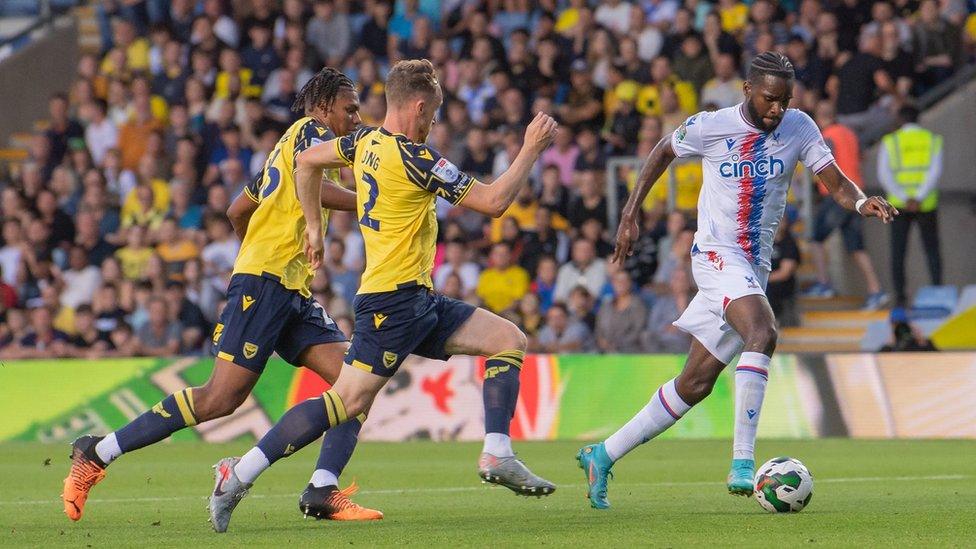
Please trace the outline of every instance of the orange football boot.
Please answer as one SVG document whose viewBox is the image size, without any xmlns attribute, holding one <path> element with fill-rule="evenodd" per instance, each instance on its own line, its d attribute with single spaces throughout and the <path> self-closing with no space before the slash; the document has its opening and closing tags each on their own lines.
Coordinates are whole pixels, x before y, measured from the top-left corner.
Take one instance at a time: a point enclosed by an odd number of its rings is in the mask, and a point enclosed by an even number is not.
<svg viewBox="0 0 976 549">
<path fill-rule="evenodd" d="M 381 511 L 371 509 L 363 507 L 350 500 L 351 496 L 358 492 L 358 487 L 354 482 L 346 488 L 341 490 L 334 486 L 329 486 L 318 488 L 310 484 L 302 494 L 299 503 L 300 509 L 305 516 L 310 516 L 320 519 L 343 521 L 356 521 L 379 520 L 385 517 Z"/>
<path fill-rule="evenodd" d="M 65 513 L 71 520 L 76 521 L 80 519 L 91 488 L 105 477 L 106 473 L 105 466 L 97 456 L 95 452 L 95 446 L 102 437 L 87 435 L 75 440 L 72 445 L 71 466 L 68 476 L 64 480 L 62 497 Z"/>
</svg>

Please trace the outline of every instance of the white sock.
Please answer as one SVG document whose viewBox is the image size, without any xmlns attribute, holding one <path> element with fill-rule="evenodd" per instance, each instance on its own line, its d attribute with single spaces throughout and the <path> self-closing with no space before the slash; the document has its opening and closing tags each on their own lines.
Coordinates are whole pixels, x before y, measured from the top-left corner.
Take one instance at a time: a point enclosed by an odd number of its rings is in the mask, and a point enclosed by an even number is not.
<svg viewBox="0 0 976 549">
<path fill-rule="evenodd" d="M 338 486 L 338 477 L 333 473 L 324 469 L 316 469 L 311 477 L 310 482 L 314 487 L 319 488 L 327 486 Z"/>
<path fill-rule="evenodd" d="M 500 433 L 486 433 L 484 440 L 483 452 L 488 453 L 496 457 L 509 457 L 514 456 L 514 452 L 512 448 L 510 436 Z"/>
<path fill-rule="evenodd" d="M 733 447 L 733 459 L 754 459 L 754 451 L 759 419 L 767 384 L 770 357 L 758 352 L 743 352 L 740 356 L 735 372 L 735 417 Z"/>
<path fill-rule="evenodd" d="M 260 474 L 270 466 L 269 460 L 258 447 L 254 447 L 245 454 L 234 468 L 235 473 L 240 480 L 247 484 L 252 484 Z"/>
<path fill-rule="evenodd" d="M 631 450 L 657 436 L 669 428 L 688 411 L 691 407 L 682 400 L 676 391 L 674 378 L 660 387 L 645 407 L 640 410 L 633 418 L 605 441 L 605 446 L 608 456 L 614 461 L 618 460 Z"/>
<path fill-rule="evenodd" d="M 106 465 L 110 463 L 123 453 L 117 441 L 116 435 L 113 431 L 96 444 L 95 451 L 98 456 Z"/>
</svg>

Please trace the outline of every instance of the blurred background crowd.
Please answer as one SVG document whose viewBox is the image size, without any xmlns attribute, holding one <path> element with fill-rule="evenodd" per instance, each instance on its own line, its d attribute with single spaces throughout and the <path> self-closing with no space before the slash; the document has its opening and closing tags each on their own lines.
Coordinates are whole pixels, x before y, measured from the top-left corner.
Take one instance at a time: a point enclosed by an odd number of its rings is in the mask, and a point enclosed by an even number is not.
<svg viewBox="0 0 976 549">
<path fill-rule="evenodd" d="M 757 52 L 776 49 L 792 59 L 797 76 L 793 105 L 813 115 L 822 129 L 842 126 L 857 138 L 845 144 L 856 152 L 893 128 L 900 107 L 972 61 L 976 39 L 976 7 L 961 0 L 751 0 L 656 0 L 591 2 L 586 0 L 360 0 L 113 0 L 98 3 L 103 52 L 82 56 L 73 86 L 49 99 L 49 118 L 31 141 L 28 161 L 2 181 L 0 261 L 0 354 L 11 357 L 164 355 L 207 352 L 239 245 L 224 211 L 261 167 L 283 130 L 300 115 L 289 111 L 297 90 L 323 65 L 339 67 L 358 84 L 364 124 L 379 125 L 385 113 L 383 78 L 390 64 L 404 58 L 430 58 L 438 70 L 446 99 L 429 143 L 467 172 L 486 182 L 504 171 L 519 149 L 522 132 L 532 113 L 542 110 L 557 115 L 563 130 L 537 166 L 531 185 L 497 221 L 442 203 L 437 207 L 441 228 L 434 278 L 437 291 L 482 305 L 511 319 L 529 334 L 531 350 L 543 352 L 686 352 L 689 339 L 671 325 L 695 294 L 688 264 L 701 171 L 697 162 L 676 168 L 677 194 L 670 209 L 664 184 L 648 197 L 638 251 L 621 266 L 610 263 L 613 230 L 607 205 L 607 158 L 643 155 L 692 113 L 736 105 L 741 99 L 743 69 Z M 334 212 L 328 232 L 327 263 L 313 279 L 314 296 L 346 332 L 365 255 L 354 215 Z M 769 294 L 783 321 L 792 322 L 799 250 L 787 222 L 779 233 Z M 625 196 L 631 173 L 610 191 Z"/>
</svg>

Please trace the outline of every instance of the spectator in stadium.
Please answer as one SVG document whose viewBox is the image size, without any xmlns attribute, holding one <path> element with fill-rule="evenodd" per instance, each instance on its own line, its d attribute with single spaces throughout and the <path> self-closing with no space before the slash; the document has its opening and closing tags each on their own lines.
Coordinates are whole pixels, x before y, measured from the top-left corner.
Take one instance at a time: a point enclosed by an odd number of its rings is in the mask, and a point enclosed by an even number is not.
<svg viewBox="0 0 976 549">
<path fill-rule="evenodd" d="M 611 146 L 611 155 L 628 155 L 632 153 L 636 142 L 641 122 L 640 114 L 636 110 L 634 103 L 638 89 L 637 83 L 632 81 L 623 81 L 612 90 L 615 101 L 609 127 L 602 132 L 601 137 Z"/>
<path fill-rule="evenodd" d="M 734 106 L 743 100 L 742 89 L 743 82 L 736 72 L 736 64 L 732 55 L 723 53 L 718 55 L 715 64 L 715 76 L 706 82 L 702 88 L 701 101 L 702 106 L 711 105 L 718 109 Z"/>
<path fill-rule="evenodd" d="M 135 336 L 139 344 L 139 354 L 146 356 L 173 356 L 179 351 L 181 340 L 181 327 L 178 322 L 172 321 L 170 315 L 170 306 L 164 297 L 150 297 L 147 308 L 148 312 L 147 320 L 141 328 L 137 330 Z"/>
<path fill-rule="evenodd" d="M 483 129 L 479 127 L 472 127 L 467 134 L 465 151 L 459 167 L 462 171 L 480 179 L 491 177 L 494 161 L 494 152 L 489 146 L 487 132 Z"/>
<path fill-rule="evenodd" d="M 552 145 L 543 154 L 540 161 L 541 165 L 546 167 L 551 165 L 557 167 L 558 179 L 563 185 L 571 187 L 573 184 L 573 173 L 577 158 L 581 152 L 575 142 L 575 136 L 570 128 L 561 127 L 554 140 Z"/>
<path fill-rule="evenodd" d="M 596 300 L 593 294 L 588 291 L 584 286 L 576 286 L 570 293 L 566 303 L 567 308 L 571 317 L 583 323 L 591 332 L 595 329 L 596 321 Z"/>
<path fill-rule="evenodd" d="M 642 344 L 644 352 L 653 353 L 684 353 L 690 343 L 690 336 L 676 327 L 672 324 L 687 307 L 691 300 L 690 275 L 686 265 L 673 271 L 667 286 L 665 290 L 656 296 L 647 321 L 646 330 L 642 336 Z"/>
<path fill-rule="evenodd" d="M 905 266 L 909 233 L 913 222 L 918 224 L 925 251 L 931 284 L 942 285 L 942 267 L 937 210 L 939 198 L 937 188 L 942 170 L 942 137 L 918 125 L 919 110 L 911 105 L 905 105 L 899 111 L 900 128 L 884 137 L 878 153 L 877 166 L 878 179 L 888 194 L 886 199 L 901 212 L 891 223 L 891 261 L 896 302 L 897 306 L 904 306 L 907 300 Z"/>
<path fill-rule="evenodd" d="M 595 219 L 600 222 L 602 226 L 606 226 L 608 220 L 606 199 L 602 179 L 602 174 L 596 170 L 576 171 L 577 196 L 570 202 L 566 216 L 569 223 L 571 234 L 575 234 L 587 219 Z"/>
<path fill-rule="evenodd" d="M 850 56 L 844 56 L 850 59 L 841 65 L 829 79 L 827 85 L 828 91 L 836 100 L 836 110 L 839 122 L 855 131 L 862 143 L 871 143 L 882 135 L 888 128 L 892 121 L 887 107 L 877 100 L 882 96 L 896 91 L 891 77 L 884 67 L 884 62 L 880 56 L 882 52 L 880 33 L 874 33 L 861 36 L 858 52 Z"/>
<path fill-rule="evenodd" d="M 590 217 L 583 222 L 579 232 L 579 236 L 590 241 L 594 246 L 597 257 L 604 259 L 608 258 L 613 250 L 613 246 L 605 237 L 605 232 L 604 227 L 601 221 L 594 217 Z"/>
<path fill-rule="evenodd" d="M 179 349 L 181 354 L 196 354 L 202 349 L 202 342 L 205 335 L 209 333 L 211 327 L 200 308 L 186 296 L 184 283 L 171 279 L 166 286 L 165 297 L 169 305 L 170 321 L 178 324 L 181 329 L 181 341 Z"/>
<path fill-rule="evenodd" d="M 109 351 L 112 347 L 111 342 L 107 335 L 103 335 L 96 327 L 94 313 L 90 304 L 82 304 L 74 311 L 74 333 L 69 342 L 74 349 L 74 356 L 96 358 L 104 351 Z"/>
<path fill-rule="evenodd" d="M 844 208 L 837 204 L 824 186 L 819 184 L 820 201 L 815 214 L 811 250 L 817 275 L 817 283 L 804 294 L 811 297 L 832 297 L 835 293 L 830 283 L 824 242 L 836 230 L 841 230 L 845 248 L 864 278 L 868 294 L 864 307 L 869 310 L 876 310 L 886 305 L 890 297 L 881 289 L 879 280 L 870 258 L 866 252 L 864 245 L 862 216 L 858 213 Z M 857 185 L 862 186 L 860 146 L 856 135 L 848 128 L 837 121 L 833 105 L 828 101 L 821 101 L 817 107 L 815 120 L 840 169 Z"/>
<path fill-rule="evenodd" d="M 14 308 L 18 302 L 18 296 L 15 288 L 4 280 L 3 273 L 3 268 L 0 264 L 0 312 L 4 312 L 9 309 Z"/>
<path fill-rule="evenodd" d="M 352 45 L 352 30 L 347 16 L 343 11 L 337 10 L 333 0 L 314 0 L 313 5 L 314 17 L 310 20 L 306 28 L 306 41 L 316 52 L 319 64 L 329 66 L 341 66 Z"/>
<path fill-rule="evenodd" d="M 0 267 L 3 273 L 2 281 L 11 286 L 17 287 L 23 268 L 22 259 L 26 241 L 24 237 L 21 220 L 16 217 L 4 215 L 2 234 L 4 244 L 0 249 Z M 16 192 L 8 188 L 11 193 Z"/>
<path fill-rule="evenodd" d="M 345 243 L 341 240 L 334 239 L 329 242 L 328 249 L 328 253 L 323 267 L 328 270 L 333 289 L 348 303 L 352 304 L 358 290 L 361 273 L 348 268 L 343 261 L 345 254 Z M 224 271 L 229 273 L 230 269 Z"/>
<path fill-rule="evenodd" d="M 543 167 L 541 175 L 541 181 L 542 187 L 539 198 L 539 206 L 548 208 L 553 215 L 557 216 L 565 217 L 568 210 L 570 196 L 570 192 L 562 182 L 560 168 L 554 164 L 547 164 L 543 163 Z"/>
<path fill-rule="evenodd" d="M 648 310 L 641 298 L 634 294 L 634 285 L 626 271 L 618 270 L 611 278 L 613 295 L 601 305 L 597 315 L 595 335 L 599 350 L 606 353 L 641 353 L 641 335 L 644 330 L 648 317 Z"/>
<path fill-rule="evenodd" d="M 554 290 L 554 300 L 565 302 L 573 288 L 579 285 L 583 286 L 593 295 L 599 294 L 606 281 L 606 262 L 602 259 L 596 257 L 594 244 L 583 238 L 578 238 L 573 242 L 571 252 L 571 261 L 559 268 Z"/>
<path fill-rule="evenodd" d="M 531 288 L 532 293 L 538 295 L 540 300 L 540 310 L 544 313 L 546 313 L 555 300 L 554 295 L 558 272 L 559 267 L 557 261 L 551 256 L 546 255 L 541 257 L 537 265 L 536 272 Z"/>
<path fill-rule="evenodd" d="M 592 335 L 585 324 L 571 317 L 567 307 L 564 303 L 557 301 L 547 311 L 545 324 L 538 333 L 533 351 L 543 353 L 562 353 L 585 352 L 589 350 Z"/>
<path fill-rule="evenodd" d="M 530 349 L 534 344 L 534 340 L 542 326 L 544 321 L 544 316 L 540 306 L 541 305 L 539 295 L 528 291 L 518 302 L 516 311 L 518 318 L 517 326 L 528 336 Z"/>
<path fill-rule="evenodd" d="M 598 129 L 603 126 L 604 118 L 603 103 L 603 90 L 596 86 L 593 82 L 591 70 L 584 59 L 578 59 L 572 63 L 570 75 L 570 90 L 566 102 L 557 108 L 560 119 L 567 127 L 577 132 L 585 127 L 594 130 Z"/>
<path fill-rule="evenodd" d="M 161 223 L 158 240 L 155 250 L 163 262 L 164 277 L 171 280 L 180 280 L 185 262 L 200 255 L 200 249 L 179 227 L 177 221 L 170 216 Z M 229 237 L 229 230 L 227 235 L 225 239 Z"/>
<path fill-rule="evenodd" d="M 791 225 L 788 214 L 781 221 L 774 239 L 771 255 L 771 270 L 767 281 L 766 294 L 778 324 L 780 327 L 795 326 L 801 324 L 796 299 L 796 274 L 800 261 L 799 249 L 791 231 Z"/>
<path fill-rule="evenodd" d="M 107 104 L 104 99 L 97 98 L 84 105 L 81 116 L 86 125 L 84 135 L 85 142 L 97 167 L 101 165 L 108 151 L 118 146 L 118 129 L 114 123 L 107 118 Z"/>
<path fill-rule="evenodd" d="M 701 93 L 705 85 L 715 74 L 713 65 L 699 35 L 694 32 L 690 32 L 681 40 L 680 49 L 676 54 L 673 68 L 676 75 L 680 78 L 691 83 L 697 93 Z"/>
<path fill-rule="evenodd" d="M 946 20 L 940 12 L 939 3 L 935 0 L 923 0 L 919 5 L 918 15 L 913 30 L 914 39 L 913 46 L 917 73 L 919 77 L 916 91 L 919 95 L 951 76 L 960 60 L 961 48 L 960 32 L 957 26 Z"/>
<path fill-rule="evenodd" d="M 64 356 L 70 351 L 69 336 L 64 332 L 53 327 L 53 315 L 51 309 L 45 306 L 37 306 L 30 311 L 30 329 L 18 342 L 19 349 L 15 350 L 20 358 L 47 358 Z"/>
<path fill-rule="evenodd" d="M 129 280 L 139 280 L 143 278 L 150 258 L 153 254 L 153 249 L 146 243 L 146 229 L 139 225 L 133 225 L 126 230 L 125 245 L 116 251 L 114 256 L 120 263 L 124 277 Z"/>
<path fill-rule="evenodd" d="M 521 266 L 513 264 L 511 247 L 508 243 L 500 242 L 492 246 L 489 258 L 489 265 L 480 275 L 477 287 L 477 294 L 487 309 L 497 313 L 507 310 L 517 303 L 529 289 L 529 275 Z"/>
<path fill-rule="evenodd" d="M 60 304 L 73 310 L 82 304 L 90 304 L 92 297 L 97 289 L 101 284 L 101 273 L 98 267 L 89 263 L 89 258 L 84 248 L 78 245 L 73 245 L 70 250 L 68 256 L 68 268 L 63 271 L 56 271 L 56 279 L 60 287 Z"/>
<path fill-rule="evenodd" d="M 435 288 L 440 289 L 444 287 L 447 278 L 455 273 L 461 282 L 461 299 L 475 292 L 478 286 L 480 270 L 479 266 L 468 259 L 468 251 L 464 240 L 456 239 L 447 242 L 444 248 L 444 262 L 435 268 L 433 279 Z"/>
</svg>

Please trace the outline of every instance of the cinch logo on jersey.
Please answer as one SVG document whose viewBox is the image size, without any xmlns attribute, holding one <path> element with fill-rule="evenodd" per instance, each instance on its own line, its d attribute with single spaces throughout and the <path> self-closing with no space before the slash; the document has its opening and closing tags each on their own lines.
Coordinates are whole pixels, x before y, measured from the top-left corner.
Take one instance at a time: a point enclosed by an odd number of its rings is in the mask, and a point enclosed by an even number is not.
<svg viewBox="0 0 976 549">
<path fill-rule="evenodd" d="M 781 175 L 785 170 L 785 163 L 781 160 L 773 156 L 755 160 L 740 160 L 738 155 L 733 155 L 730 162 L 725 162 L 720 165 L 720 174 L 724 177 L 733 177 L 737 178 L 763 176 L 761 177 Z"/>
</svg>

